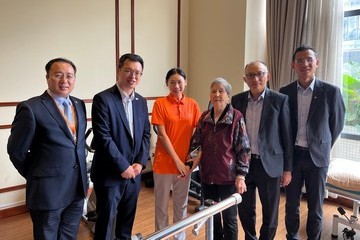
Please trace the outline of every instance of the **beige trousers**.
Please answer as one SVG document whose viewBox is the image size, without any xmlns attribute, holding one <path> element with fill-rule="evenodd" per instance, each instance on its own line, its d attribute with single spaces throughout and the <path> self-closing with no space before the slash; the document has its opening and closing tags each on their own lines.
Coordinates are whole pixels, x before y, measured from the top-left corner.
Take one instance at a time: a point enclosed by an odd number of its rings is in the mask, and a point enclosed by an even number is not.
<svg viewBox="0 0 360 240">
<path fill-rule="evenodd" d="M 155 206 L 155 227 L 156 231 L 164 228 L 169 225 L 169 219 L 168 212 L 170 197 L 170 191 L 172 192 L 173 208 L 173 224 L 185 218 L 187 214 L 188 194 L 190 182 L 190 177 L 186 179 L 178 178 L 179 174 L 160 174 L 154 173 L 154 184 Z M 179 240 L 186 240 L 186 235 L 184 230 L 174 236 L 174 239 Z"/>
</svg>

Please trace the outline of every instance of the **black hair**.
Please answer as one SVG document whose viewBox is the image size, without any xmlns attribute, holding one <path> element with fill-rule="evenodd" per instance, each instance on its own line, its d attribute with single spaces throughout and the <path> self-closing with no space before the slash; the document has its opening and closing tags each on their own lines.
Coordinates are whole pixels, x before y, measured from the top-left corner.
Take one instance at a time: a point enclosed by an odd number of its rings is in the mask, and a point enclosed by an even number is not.
<svg viewBox="0 0 360 240">
<path fill-rule="evenodd" d="M 315 49 L 313 47 L 306 45 L 302 45 L 297 48 L 296 49 L 292 57 L 292 61 L 295 61 L 296 54 L 299 52 L 310 50 L 314 52 L 315 56 L 316 57 L 317 57 L 317 53 Z"/>
<path fill-rule="evenodd" d="M 144 62 L 142 58 L 138 55 L 136 54 L 129 53 L 122 55 L 119 60 L 118 67 L 120 69 L 122 68 L 126 60 L 132 61 L 135 62 L 139 62 L 141 65 L 143 70 L 144 68 Z"/>
<path fill-rule="evenodd" d="M 45 69 L 47 74 L 48 75 L 53 64 L 57 62 L 62 62 L 70 64 L 74 70 L 75 75 L 77 70 L 75 64 L 71 61 L 65 58 L 56 58 L 51 60 L 45 65 Z"/>
<path fill-rule="evenodd" d="M 175 74 L 179 74 L 180 75 L 186 80 L 186 75 L 184 71 L 180 68 L 173 68 L 171 69 L 167 72 L 165 80 L 166 84 L 167 84 L 171 76 Z"/>
</svg>

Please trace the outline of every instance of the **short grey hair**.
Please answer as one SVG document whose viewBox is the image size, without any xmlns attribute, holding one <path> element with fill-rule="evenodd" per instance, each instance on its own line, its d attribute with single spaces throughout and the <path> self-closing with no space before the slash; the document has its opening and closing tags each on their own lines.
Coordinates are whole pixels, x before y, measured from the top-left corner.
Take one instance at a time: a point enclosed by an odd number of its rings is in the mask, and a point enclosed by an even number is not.
<svg viewBox="0 0 360 240">
<path fill-rule="evenodd" d="M 232 88 L 232 87 L 224 78 L 220 77 L 219 77 L 215 79 L 214 79 L 210 86 L 210 88 L 214 87 L 212 86 L 216 84 L 220 84 L 225 88 L 225 92 L 226 91 L 228 95 L 230 95 Z"/>
</svg>

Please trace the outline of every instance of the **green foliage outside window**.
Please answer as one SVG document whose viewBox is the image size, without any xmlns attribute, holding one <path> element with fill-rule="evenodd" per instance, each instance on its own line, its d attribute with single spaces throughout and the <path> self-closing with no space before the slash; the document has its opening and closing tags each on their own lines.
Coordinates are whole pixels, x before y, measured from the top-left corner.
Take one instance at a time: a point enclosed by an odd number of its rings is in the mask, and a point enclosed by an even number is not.
<svg viewBox="0 0 360 240">
<path fill-rule="evenodd" d="M 356 132 L 360 132 L 360 63 L 358 62 L 349 61 L 344 63 L 343 68 L 343 85 L 342 92 L 344 99 L 346 107 L 345 125 L 349 126 L 354 127 Z"/>
</svg>

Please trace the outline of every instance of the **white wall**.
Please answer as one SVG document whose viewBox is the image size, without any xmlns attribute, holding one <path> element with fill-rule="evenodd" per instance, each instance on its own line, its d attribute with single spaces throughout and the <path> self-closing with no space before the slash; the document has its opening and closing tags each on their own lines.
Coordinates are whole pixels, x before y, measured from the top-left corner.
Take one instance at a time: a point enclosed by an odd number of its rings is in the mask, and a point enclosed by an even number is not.
<svg viewBox="0 0 360 240">
<path fill-rule="evenodd" d="M 232 96 L 247 89 L 243 82 L 244 68 L 245 64 L 251 61 L 258 60 L 266 61 L 266 43 L 265 20 L 266 0 L 227 0 L 223 1 L 213 0 L 197 0 L 189 2 L 189 44 L 189 73 L 191 86 L 188 89 L 188 94 L 196 99 L 203 110 L 206 108 L 209 100 L 210 84 L 216 77 L 224 77 L 232 86 Z"/>
<path fill-rule="evenodd" d="M 177 0 L 137 0 L 135 3 L 136 15 L 135 22 L 135 51 L 144 58 L 145 64 L 145 69 L 142 81 L 137 90 L 145 96 L 160 96 L 169 94 L 165 84 L 165 73 L 171 68 L 176 67 L 176 58 L 177 54 L 176 50 L 177 38 Z"/>
<path fill-rule="evenodd" d="M 28 98 L 43 92 L 46 88 L 45 73 L 44 67 L 48 60 L 57 57 L 65 57 L 74 61 L 78 68 L 76 87 L 73 94 L 83 98 L 89 98 L 100 88 L 104 87 L 114 79 L 114 63 L 115 55 L 114 32 L 114 5 L 113 0 L 103 0 L 100 5 L 97 0 L 79 0 L 75 1 L 65 0 L 60 2 L 36 0 L 30 1 L 14 1 L 0 0 L 0 35 L 1 39 L 0 50 L 2 56 L 0 60 L 0 78 L 3 85 L 1 89 L 1 101 L 16 101 Z"/>
<path fill-rule="evenodd" d="M 206 108 L 209 100 L 210 84 L 216 77 L 223 77 L 233 86 L 233 94 L 243 90 L 243 84 L 242 80 L 244 61 L 245 39 L 245 34 L 246 0 L 228 0 L 224 1 L 212 0 L 197 0 L 195 1 L 190 1 L 189 32 L 189 75 L 192 77 L 188 80 L 191 84 L 187 92 L 197 100 L 203 110 Z"/>
</svg>

